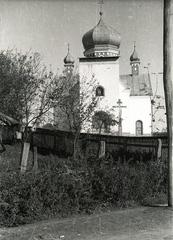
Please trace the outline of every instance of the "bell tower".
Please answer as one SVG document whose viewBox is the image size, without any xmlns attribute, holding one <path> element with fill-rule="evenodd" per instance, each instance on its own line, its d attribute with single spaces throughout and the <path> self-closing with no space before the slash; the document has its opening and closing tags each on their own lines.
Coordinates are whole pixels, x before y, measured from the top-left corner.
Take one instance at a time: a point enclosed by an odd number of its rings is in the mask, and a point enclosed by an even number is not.
<svg viewBox="0 0 173 240">
<path fill-rule="evenodd" d="M 132 76 L 139 76 L 139 72 L 140 58 L 138 56 L 136 49 L 136 44 L 134 41 L 134 50 L 131 56 L 130 57 L 130 62 L 131 66 Z"/>
<path fill-rule="evenodd" d="M 64 62 L 65 72 L 68 74 L 72 74 L 74 67 L 74 59 L 71 55 L 69 50 L 69 46 L 70 46 L 68 43 L 68 52 L 65 58 L 64 57 Z"/>
</svg>

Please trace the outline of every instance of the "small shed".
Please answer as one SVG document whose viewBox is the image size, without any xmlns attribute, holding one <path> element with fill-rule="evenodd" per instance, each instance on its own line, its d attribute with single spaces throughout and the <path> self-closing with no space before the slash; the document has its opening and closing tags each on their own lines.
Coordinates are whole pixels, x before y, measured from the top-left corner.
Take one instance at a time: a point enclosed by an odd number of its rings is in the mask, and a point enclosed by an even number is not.
<svg viewBox="0 0 173 240">
<path fill-rule="evenodd" d="M 1 112 L 0 113 L 0 140 L 2 141 L 3 138 L 3 142 L 13 142 L 14 137 L 15 127 L 19 126 L 21 124 L 18 121 L 11 117 Z"/>
</svg>

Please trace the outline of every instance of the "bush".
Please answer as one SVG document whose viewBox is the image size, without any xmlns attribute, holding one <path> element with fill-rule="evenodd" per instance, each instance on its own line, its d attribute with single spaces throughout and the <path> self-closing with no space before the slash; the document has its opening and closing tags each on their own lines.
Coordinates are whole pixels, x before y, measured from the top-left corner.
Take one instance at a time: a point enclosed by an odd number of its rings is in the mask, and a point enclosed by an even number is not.
<svg viewBox="0 0 173 240">
<path fill-rule="evenodd" d="M 153 161 L 146 164 L 138 163 L 132 165 L 127 162 L 114 161 L 103 158 L 99 159 L 92 157 L 84 159 L 62 159 L 52 155 L 50 156 L 40 156 L 38 160 L 39 166 L 39 171 L 35 172 L 27 172 L 23 175 L 18 171 L 1 173 L 1 181 L 0 185 L 1 197 L 1 226 L 15 226 L 53 217 L 57 217 L 61 218 L 67 216 L 78 213 L 84 213 L 91 214 L 97 209 L 101 209 L 107 207 L 124 207 L 133 206 L 139 204 L 147 204 L 152 200 L 159 202 L 159 195 L 163 202 L 166 195 L 167 175 L 167 169 L 165 163 L 162 162 L 158 163 Z"/>
<path fill-rule="evenodd" d="M 0 183 L 1 199 L 0 203 L 1 209 L 1 225 L 6 226 L 15 226 L 33 222 L 36 220 L 46 219 L 55 216 L 60 218 L 66 216 L 76 213 L 85 212 L 89 213 L 95 203 L 91 195 L 91 186 L 86 173 L 82 171 L 70 170 L 63 160 L 53 156 L 50 156 L 46 163 L 42 167 L 42 171 L 34 172 L 27 172 L 21 175 L 20 171 L 1 173 L 1 185 Z M 70 162 L 69 160 L 69 165 L 73 165 Z M 42 164 L 46 158 L 44 157 Z"/>
</svg>

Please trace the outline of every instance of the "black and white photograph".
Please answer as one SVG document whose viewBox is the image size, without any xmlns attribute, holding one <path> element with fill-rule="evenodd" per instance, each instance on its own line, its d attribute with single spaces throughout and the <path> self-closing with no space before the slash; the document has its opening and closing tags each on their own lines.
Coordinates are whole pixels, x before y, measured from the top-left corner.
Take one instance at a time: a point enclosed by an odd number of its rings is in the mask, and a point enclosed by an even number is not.
<svg viewBox="0 0 173 240">
<path fill-rule="evenodd" d="M 173 0 L 0 0 L 0 240 L 59 240 L 129 240 L 148 239 L 169 240 L 173 239 Z"/>
</svg>

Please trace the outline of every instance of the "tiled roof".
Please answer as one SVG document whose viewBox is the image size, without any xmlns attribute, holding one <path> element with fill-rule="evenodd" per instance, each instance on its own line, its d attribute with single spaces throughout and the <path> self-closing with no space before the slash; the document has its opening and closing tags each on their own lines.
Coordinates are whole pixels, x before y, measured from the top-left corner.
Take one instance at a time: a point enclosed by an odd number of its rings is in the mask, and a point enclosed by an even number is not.
<svg viewBox="0 0 173 240">
<path fill-rule="evenodd" d="M 152 94 L 152 89 L 150 80 L 148 74 L 140 74 L 139 76 L 125 75 L 120 75 L 120 82 L 124 85 L 128 87 L 130 87 L 131 91 L 130 92 L 130 96 L 151 96 Z"/>
</svg>

